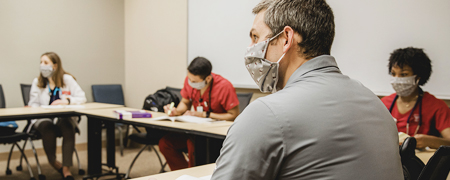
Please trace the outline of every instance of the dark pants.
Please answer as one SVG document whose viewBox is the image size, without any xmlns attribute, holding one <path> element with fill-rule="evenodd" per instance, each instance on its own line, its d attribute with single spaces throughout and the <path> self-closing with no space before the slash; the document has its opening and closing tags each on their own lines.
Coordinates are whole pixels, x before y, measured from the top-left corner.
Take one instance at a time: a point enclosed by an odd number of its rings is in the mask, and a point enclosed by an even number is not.
<svg viewBox="0 0 450 180">
<path fill-rule="evenodd" d="M 72 117 L 67 117 L 65 118 L 59 118 L 58 123 L 54 124 L 52 121 L 44 120 L 38 123 L 36 123 L 34 127 L 38 130 L 42 137 L 43 146 L 47 156 L 49 163 L 53 164 L 56 160 L 56 139 L 59 135 L 63 137 L 62 150 L 62 166 L 73 166 L 73 154 L 75 143 L 75 138 L 76 126 L 73 121 Z"/>
</svg>

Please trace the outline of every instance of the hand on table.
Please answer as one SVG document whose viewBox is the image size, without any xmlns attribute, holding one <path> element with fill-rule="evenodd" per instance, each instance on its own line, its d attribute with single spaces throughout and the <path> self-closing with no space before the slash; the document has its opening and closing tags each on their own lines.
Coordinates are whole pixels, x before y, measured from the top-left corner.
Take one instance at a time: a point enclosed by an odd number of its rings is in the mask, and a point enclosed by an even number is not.
<svg viewBox="0 0 450 180">
<path fill-rule="evenodd" d="M 63 100 L 59 99 L 54 101 L 49 105 L 68 105 L 69 103 L 70 102 L 66 99 Z"/>
<path fill-rule="evenodd" d="M 429 140 L 431 136 L 429 135 L 421 134 L 417 134 L 413 137 L 416 139 L 417 143 L 416 148 L 418 149 L 422 149 L 428 146 L 427 143 L 427 142 L 431 141 Z"/>
<path fill-rule="evenodd" d="M 183 115 L 194 116 L 200 117 L 204 117 L 203 112 L 200 112 L 187 110 Z"/>
</svg>

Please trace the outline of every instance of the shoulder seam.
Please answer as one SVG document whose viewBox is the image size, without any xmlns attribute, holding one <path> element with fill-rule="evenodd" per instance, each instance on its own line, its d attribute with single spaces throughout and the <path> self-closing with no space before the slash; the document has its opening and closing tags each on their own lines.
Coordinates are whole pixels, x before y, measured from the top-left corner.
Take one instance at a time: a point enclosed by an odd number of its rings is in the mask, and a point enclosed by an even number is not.
<svg viewBox="0 0 450 180">
<path fill-rule="evenodd" d="M 282 143 L 283 145 L 283 154 L 287 154 L 287 149 L 285 141 L 286 137 L 286 135 L 284 131 L 283 126 L 281 124 L 283 123 L 278 123 L 278 124 L 279 128 L 280 128 L 283 141 Z M 278 116 L 274 113 L 273 109 L 269 106 L 262 100 L 258 99 L 254 100 L 257 101 L 259 101 L 263 104 L 268 108 L 275 118 L 276 121 L 278 122 L 279 120 L 278 121 Z"/>
</svg>

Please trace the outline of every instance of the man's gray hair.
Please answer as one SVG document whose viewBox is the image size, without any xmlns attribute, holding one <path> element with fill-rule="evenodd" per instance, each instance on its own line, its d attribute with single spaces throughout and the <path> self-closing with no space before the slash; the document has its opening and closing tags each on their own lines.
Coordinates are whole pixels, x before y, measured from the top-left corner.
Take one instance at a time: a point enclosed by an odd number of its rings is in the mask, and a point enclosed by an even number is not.
<svg viewBox="0 0 450 180">
<path fill-rule="evenodd" d="M 332 10 L 326 2 L 325 0 L 263 0 L 253 8 L 253 13 L 257 14 L 265 9 L 264 22 L 268 25 L 272 32 L 271 36 L 283 31 L 285 26 L 290 26 L 293 30 L 301 35 L 303 40 L 298 44 L 302 51 L 301 53 L 307 57 L 305 58 L 311 58 L 326 54 L 329 56 L 335 33 L 334 16 Z"/>
</svg>

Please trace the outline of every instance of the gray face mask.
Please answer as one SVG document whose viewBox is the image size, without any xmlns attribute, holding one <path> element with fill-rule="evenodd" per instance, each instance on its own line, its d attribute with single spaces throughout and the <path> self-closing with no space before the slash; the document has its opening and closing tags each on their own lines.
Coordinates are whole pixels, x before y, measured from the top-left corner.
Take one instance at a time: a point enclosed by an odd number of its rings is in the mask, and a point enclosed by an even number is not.
<svg viewBox="0 0 450 180">
<path fill-rule="evenodd" d="M 53 72 L 54 72 L 53 67 L 52 65 L 41 65 L 40 67 L 40 71 L 43 77 L 48 78 L 52 76 Z"/>
<path fill-rule="evenodd" d="M 391 84 L 393 88 L 396 92 L 398 96 L 402 96 L 402 97 L 410 95 L 416 89 L 418 85 L 418 80 L 416 80 L 416 75 L 412 76 L 406 77 L 391 77 Z"/>
<path fill-rule="evenodd" d="M 207 83 L 206 84 L 206 80 L 205 80 L 201 82 L 194 83 L 192 82 L 188 79 L 188 84 L 193 88 L 200 90 L 205 87 Z"/>
<path fill-rule="evenodd" d="M 245 65 L 250 74 L 255 82 L 259 87 L 261 92 L 266 93 L 270 92 L 275 93 L 277 90 L 278 75 L 279 61 L 283 58 L 285 54 L 283 54 L 277 62 L 271 62 L 265 58 L 265 56 L 269 42 L 281 34 L 283 31 L 273 37 L 269 39 L 259 43 L 247 48 L 247 51 L 245 55 Z"/>
</svg>

